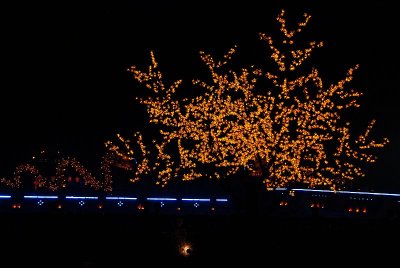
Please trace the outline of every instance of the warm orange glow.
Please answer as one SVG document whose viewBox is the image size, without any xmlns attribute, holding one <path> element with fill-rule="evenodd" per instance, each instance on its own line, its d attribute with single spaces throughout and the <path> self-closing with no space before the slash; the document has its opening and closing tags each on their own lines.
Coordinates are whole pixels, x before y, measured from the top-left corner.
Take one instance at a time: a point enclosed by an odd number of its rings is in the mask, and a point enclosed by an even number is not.
<svg viewBox="0 0 400 268">
<path fill-rule="evenodd" d="M 150 123 L 156 125 L 159 132 L 151 142 L 146 142 L 140 133 L 135 134 L 133 142 L 118 135 L 119 142 L 124 146 L 118 146 L 111 142 L 106 144 L 109 149 L 122 158 L 138 160 L 138 166 L 133 181 L 146 177 L 156 177 L 158 184 L 165 185 L 172 179 L 192 180 L 200 177 L 218 179 L 231 176 L 244 169 L 254 176 L 261 176 L 267 188 L 283 187 L 300 183 L 311 188 L 318 186 L 337 190 L 345 183 L 355 178 L 364 176 L 363 163 L 372 163 L 376 161 L 374 149 L 383 147 L 389 141 L 384 138 L 380 143 L 369 137 L 375 121 L 371 121 L 363 134 L 356 136 L 350 135 L 350 123 L 341 120 L 343 111 L 360 107 L 358 100 L 362 93 L 349 87 L 358 64 L 346 71 L 343 79 L 335 83 L 325 85 L 317 68 L 308 68 L 303 64 L 310 59 L 314 50 L 323 46 L 322 42 L 311 41 L 298 47 L 293 40 L 307 25 L 312 16 L 305 14 L 295 29 L 288 29 L 283 10 L 277 18 L 282 36 L 276 40 L 261 32 L 260 38 L 271 52 L 270 56 L 276 64 L 276 71 L 272 67 L 267 70 L 257 66 L 243 67 L 234 70 L 229 64 L 238 49 L 235 45 L 219 60 L 211 55 L 201 51 L 200 58 L 210 74 L 205 80 L 194 79 L 191 85 L 184 85 L 181 79 L 167 85 L 153 52 L 150 53 L 151 63 L 145 71 L 133 66 L 129 69 L 134 79 L 150 91 L 148 97 L 138 99 L 146 107 Z M 179 98 L 176 92 L 185 88 L 195 87 L 197 95 L 192 98 Z"/>
<path fill-rule="evenodd" d="M 365 214 L 366 212 L 367 214 L 367 209 L 365 207 L 362 212 Z"/>
<path fill-rule="evenodd" d="M 192 248 L 191 244 L 184 242 L 186 243 L 182 243 L 182 245 L 180 245 L 179 251 L 181 255 L 187 257 L 191 255 L 192 253 Z"/>
<path fill-rule="evenodd" d="M 21 204 L 13 204 L 12 207 L 14 209 L 20 209 L 21 208 Z"/>
<path fill-rule="evenodd" d="M 22 164 L 16 167 L 14 175 L 11 179 L 4 178 L 0 178 L 0 183 L 12 188 L 22 188 L 22 175 L 25 174 L 30 175 L 35 189 L 44 188 L 54 191 L 67 187 L 67 184 L 72 182 L 79 183 L 82 178 L 84 185 L 88 186 L 96 190 L 102 190 L 108 192 L 112 191 L 112 184 L 113 178 L 111 170 L 112 165 L 125 170 L 131 170 L 132 166 L 126 161 L 128 159 L 115 154 L 112 151 L 107 153 L 102 159 L 101 168 L 103 179 L 96 177 L 88 170 L 76 159 L 72 157 L 65 157 L 58 160 L 55 169 L 55 176 L 46 177 L 41 174 L 38 168 L 31 164 Z M 71 171 L 80 175 L 72 180 L 72 177 L 68 175 Z"/>
</svg>

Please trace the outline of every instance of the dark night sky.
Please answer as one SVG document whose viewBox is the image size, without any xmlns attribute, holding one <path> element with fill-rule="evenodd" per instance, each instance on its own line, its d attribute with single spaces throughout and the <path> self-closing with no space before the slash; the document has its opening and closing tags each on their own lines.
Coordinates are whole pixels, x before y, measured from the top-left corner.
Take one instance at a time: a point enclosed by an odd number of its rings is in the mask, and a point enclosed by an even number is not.
<svg viewBox="0 0 400 268">
<path fill-rule="evenodd" d="M 111 138 L 118 132 L 126 132 L 142 124 L 140 109 L 134 101 L 138 86 L 125 70 L 132 64 L 143 66 L 148 62 L 150 49 L 154 49 L 162 67 L 171 79 L 188 78 L 194 75 L 200 63 L 197 52 L 201 49 L 214 53 L 221 53 L 234 44 L 238 44 L 244 60 L 251 58 L 252 44 L 257 44 L 257 33 L 261 31 L 271 32 L 275 25 L 274 19 L 281 8 L 286 8 L 290 19 L 296 20 L 305 10 L 313 16 L 310 25 L 313 39 L 326 41 L 323 51 L 312 59 L 322 71 L 327 81 L 335 82 L 350 67 L 357 63 L 361 64 L 354 86 L 364 90 L 363 108 L 355 117 L 366 124 L 370 118 L 378 118 L 377 133 L 389 137 L 392 142 L 380 155 L 379 163 L 371 169 L 366 185 L 373 185 L 376 190 L 395 192 L 400 192 L 400 184 L 397 173 L 400 149 L 400 128 L 395 118 L 399 106 L 395 92 L 399 89 L 395 79 L 398 70 L 398 46 L 394 39 L 398 33 L 396 8 L 388 1 L 377 1 L 371 4 L 352 4 L 335 1 L 298 1 L 295 7 L 282 1 L 259 1 L 269 3 L 261 5 L 255 1 L 219 4 L 211 3 L 218 1 L 125 0 L 121 1 L 74 1 L 34 2 L 24 3 L 17 1 L 1 7 L 0 26 L 2 48 L 1 53 L 1 76 L 0 115 L 1 119 L 0 150 L 0 175 L 11 173 L 16 164 L 26 161 L 32 153 L 42 148 L 54 148 L 74 155 L 90 166 L 95 167 L 104 141 Z"/>
</svg>

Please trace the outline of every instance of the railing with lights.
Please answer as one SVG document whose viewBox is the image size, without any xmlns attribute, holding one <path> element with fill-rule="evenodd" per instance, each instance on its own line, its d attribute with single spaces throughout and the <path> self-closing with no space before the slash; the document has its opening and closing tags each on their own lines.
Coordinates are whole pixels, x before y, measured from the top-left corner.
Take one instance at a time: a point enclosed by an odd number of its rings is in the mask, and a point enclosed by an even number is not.
<svg viewBox="0 0 400 268">
<path fill-rule="evenodd" d="M 270 193 L 277 193 L 275 196 L 279 199 L 275 203 L 280 208 L 277 213 L 303 215 L 316 215 L 330 217 L 371 217 L 378 218 L 393 217 L 400 218 L 400 194 L 394 193 L 355 191 L 351 191 L 339 190 L 337 191 L 318 189 L 288 188 L 277 188 L 273 189 L 268 189 Z"/>
<path fill-rule="evenodd" d="M 149 213 L 186 213 L 190 214 L 197 213 L 226 213 L 233 214 L 242 212 L 234 206 L 239 205 L 240 199 L 234 200 L 225 196 L 207 197 L 186 196 L 178 197 L 172 195 L 160 196 L 118 196 L 110 195 L 106 196 L 88 195 L 36 195 L 0 194 L 0 212 L 11 209 L 17 209 L 22 212 L 31 210 L 46 211 L 53 209 L 67 211 L 83 211 L 88 212 L 95 211 L 123 213 L 141 213 L 145 211 Z M 258 207 L 262 214 L 269 213 L 276 213 L 276 215 L 291 213 L 298 215 L 310 215 L 311 211 L 329 215 L 347 215 L 353 217 L 368 216 L 377 214 L 386 215 L 390 209 L 398 212 L 400 217 L 400 194 L 358 191 L 336 191 L 315 189 L 289 188 L 276 188 L 270 191 L 263 192 L 260 196 Z"/>
<path fill-rule="evenodd" d="M 213 213 L 221 208 L 226 208 L 229 203 L 227 198 L 202 198 L 190 197 L 180 198 L 168 196 L 166 197 L 161 196 L 155 197 L 153 196 L 141 198 L 130 196 L 93 196 L 73 195 L 61 196 L 55 195 L 23 195 L 22 198 L 17 195 L 0 195 L 0 199 L 5 199 L 12 206 L 4 206 L 5 202 L 0 202 L 0 211 L 8 208 L 17 209 L 23 209 L 19 211 L 25 211 L 37 207 L 42 211 L 47 209 L 68 210 L 84 209 L 87 211 L 97 210 L 118 212 L 119 211 L 154 211 L 156 207 L 161 208 L 165 212 L 172 211 L 181 213 L 190 210 L 190 207 L 198 212 L 205 209 Z M 185 203 L 192 204 L 189 207 L 184 205 Z"/>
<path fill-rule="evenodd" d="M 354 191 L 335 191 L 329 190 L 309 189 L 295 188 L 290 190 L 293 190 L 291 191 L 306 192 L 315 192 L 339 194 L 361 195 L 383 196 L 384 197 L 400 197 L 400 194 L 390 193 L 367 192 L 361 191 L 360 192 Z M 274 190 L 281 191 L 285 191 L 289 189 L 285 188 L 277 188 Z"/>
</svg>

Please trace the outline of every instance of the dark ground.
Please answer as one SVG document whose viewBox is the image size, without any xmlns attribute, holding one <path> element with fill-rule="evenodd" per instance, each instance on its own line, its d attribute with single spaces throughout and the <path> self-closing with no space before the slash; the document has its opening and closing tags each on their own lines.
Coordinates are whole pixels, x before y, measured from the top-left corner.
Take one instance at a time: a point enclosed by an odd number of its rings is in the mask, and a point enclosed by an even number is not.
<svg viewBox="0 0 400 268">
<path fill-rule="evenodd" d="M 191 267 L 199 265 L 213 267 L 218 264 L 226 267 L 241 263 L 247 267 L 292 265 L 323 266 L 353 264 L 361 265 L 375 263 L 385 266 L 398 259 L 399 231 L 399 220 L 346 219 L 298 218 L 261 217 L 249 216 L 153 216 L 103 215 L 41 215 L 4 214 L 0 216 L 1 232 L 1 265 L 8 263 L 7 267 L 125 267 L 151 267 L 157 264 L 169 267 Z M 191 256 L 183 257 L 178 254 L 178 244 L 186 240 L 194 246 Z"/>
</svg>

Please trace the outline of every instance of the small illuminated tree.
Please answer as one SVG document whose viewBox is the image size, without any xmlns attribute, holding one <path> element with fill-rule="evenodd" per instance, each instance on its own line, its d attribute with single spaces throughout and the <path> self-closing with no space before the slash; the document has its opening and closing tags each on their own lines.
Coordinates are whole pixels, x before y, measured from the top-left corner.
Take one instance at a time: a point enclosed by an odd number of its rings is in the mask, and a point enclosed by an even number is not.
<svg viewBox="0 0 400 268">
<path fill-rule="evenodd" d="M 260 33 L 260 39 L 265 42 L 271 53 L 271 57 L 278 67 L 274 73 L 255 66 L 234 70 L 229 68 L 229 63 L 236 51 L 236 47 L 232 48 L 220 61 L 201 51 L 200 58 L 209 71 L 211 79 L 205 80 L 194 79 L 192 84 L 200 90 L 195 98 L 180 98 L 176 92 L 182 84 L 181 79 L 167 86 L 153 54 L 151 51 L 151 64 L 146 72 L 134 66 L 129 69 L 132 73 L 135 80 L 145 85 L 151 92 L 150 97 L 139 99 L 146 107 L 150 123 L 156 126 L 157 132 L 150 146 L 146 147 L 142 135 L 136 134 L 137 149 L 131 148 L 131 142 L 119 136 L 124 146 L 118 146 L 110 142 L 106 144 L 110 150 L 122 156 L 138 159 L 139 164 L 133 181 L 145 176 L 156 176 L 160 184 L 164 185 L 173 178 L 188 180 L 204 177 L 217 178 L 228 177 L 236 173 L 242 168 L 262 177 L 267 187 L 279 187 L 297 184 L 301 184 L 312 188 L 318 186 L 334 189 L 355 178 L 364 176 L 363 163 L 373 163 L 376 159 L 373 149 L 382 147 L 388 142 L 387 138 L 378 143 L 369 137 L 375 120 L 368 125 L 365 132 L 357 137 L 350 137 L 350 123 L 342 119 L 343 111 L 359 107 L 358 99 L 362 94 L 354 89 L 346 89 L 358 65 L 348 70 L 344 78 L 335 84 L 325 85 L 316 68 L 299 71 L 299 67 L 310 57 L 314 49 L 322 47 L 322 42 L 309 42 L 306 48 L 295 48 L 294 37 L 304 29 L 311 17 L 306 14 L 295 30 L 288 30 L 283 10 L 277 18 L 282 36 L 279 43 L 264 33 Z M 269 81 L 270 87 L 266 87 L 265 81 Z"/>
<path fill-rule="evenodd" d="M 101 166 L 101 173 L 102 177 L 95 176 L 74 157 L 63 157 L 57 160 L 55 165 L 54 176 L 44 176 L 41 169 L 30 163 L 25 163 L 17 166 L 13 175 L 11 178 L 0 177 L 0 186 L 4 185 L 9 188 L 17 189 L 30 187 L 30 185 L 23 185 L 23 179 L 26 177 L 30 179 L 35 189 L 47 189 L 51 191 L 58 191 L 67 187 L 69 177 L 73 174 L 79 175 L 86 187 L 96 190 L 101 190 L 105 192 L 111 192 L 113 188 L 113 177 L 112 168 L 117 167 L 124 170 L 132 171 L 132 164 L 128 161 L 129 158 L 114 154 L 113 152 L 108 152 L 102 157 Z"/>
</svg>

